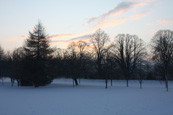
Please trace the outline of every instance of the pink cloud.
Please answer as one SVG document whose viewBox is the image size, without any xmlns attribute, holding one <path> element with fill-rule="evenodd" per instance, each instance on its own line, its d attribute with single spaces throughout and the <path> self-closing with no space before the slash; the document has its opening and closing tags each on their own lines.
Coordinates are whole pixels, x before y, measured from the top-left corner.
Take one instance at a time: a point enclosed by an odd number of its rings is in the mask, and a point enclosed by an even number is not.
<svg viewBox="0 0 173 115">
<path fill-rule="evenodd" d="M 153 24 L 152 23 L 148 23 L 147 26 L 153 26 Z"/>
<path fill-rule="evenodd" d="M 7 38 L 3 40 L 10 42 L 15 41 L 18 39 L 16 38 Z"/>
<path fill-rule="evenodd" d="M 89 37 L 92 35 L 88 34 L 86 35 L 85 35 L 77 37 L 70 39 L 72 41 L 77 41 L 75 40 L 80 41 L 78 40 L 86 41 L 91 38 Z"/>
<path fill-rule="evenodd" d="M 18 40 L 22 38 L 23 39 L 27 37 L 28 36 L 23 35 L 19 35 L 21 36 L 10 38 L 4 38 L 3 40 L 7 41 L 8 42 L 12 42 Z"/>
<path fill-rule="evenodd" d="M 128 11 L 132 9 L 136 9 L 137 7 L 146 5 L 147 3 L 132 2 L 122 2 L 119 4 L 113 9 L 97 17 L 93 17 L 89 19 L 88 23 L 91 23 L 97 21 L 101 21 L 108 17 L 116 16 L 127 12 Z"/>
<path fill-rule="evenodd" d="M 163 19 L 165 20 L 157 20 L 156 22 L 159 24 L 165 25 L 169 25 L 173 24 L 173 20 Z"/>
<path fill-rule="evenodd" d="M 56 34 L 58 35 L 53 35 L 47 37 L 50 39 L 58 38 L 69 37 L 74 36 L 74 34 Z"/>
<path fill-rule="evenodd" d="M 149 30 L 149 33 L 155 34 L 158 30 L 156 29 L 153 29 Z"/>
<path fill-rule="evenodd" d="M 158 0 L 141 0 L 139 1 L 146 2 L 153 2 Z"/>
<path fill-rule="evenodd" d="M 77 37 L 67 40 L 61 40 L 55 41 L 51 41 L 51 44 L 66 44 L 66 45 L 72 42 L 76 42 L 80 40 L 85 41 L 89 41 L 91 35 L 89 34 L 87 35 L 85 35 Z"/>
<path fill-rule="evenodd" d="M 141 12 L 137 14 L 131 16 L 132 19 L 137 20 L 147 15 L 149 13 L 145 11 L 144 11 L 142 12 Z"/>
<path fill-rule="evenodd" d="M 128 19 L 124 18 L 120 18 L 118 19 L 106 21 L 104 21 L 95 26 L 95 29 L 106 27 L 110 27 L 118 25 L 123 23 Z"/>
<path fill-rule="evenodd" d="M 74 39 L 72 40 L 76 39 L 80 39 L 78 40 L 82 39 L 86 39 L 87 35 L 91 35 L 89 34 L 95 32 L 95 30 L 91 29 L 92 30 L 85 31 L 81 33 L 69 34 L 59 34 L 48 36 L 48 39 L 63 38 L 70 38 L 70 40 Z M 63 41 L 62 39 L 61 41 Z M 65 39 L 65 41 L 66 41 L 66 40 Z"/>
</svg>

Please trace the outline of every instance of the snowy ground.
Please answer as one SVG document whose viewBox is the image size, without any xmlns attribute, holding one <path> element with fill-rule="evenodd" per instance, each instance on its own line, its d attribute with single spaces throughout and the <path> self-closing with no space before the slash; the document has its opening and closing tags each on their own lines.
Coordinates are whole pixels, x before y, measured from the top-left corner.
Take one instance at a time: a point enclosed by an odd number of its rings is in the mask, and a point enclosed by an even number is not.
<svg viewBox="0 0 173 115">
<path fill-rule="evenodd" d="M 169 92 L 166 92 L 165 85 L 157 81 L 143 81 L 143 88 L 140 90 L 138 81 L 130 81 L 128 89 L 125 85 L 125 81 L 113 81 L 113 86 L 110 86 L 110 82 L 108 88 L 109 89 L 105 89 L 105 80 L 81 80 L 81 84 L 77 87 L 73 88 L 71 79 L 57 79 L 51 84 L 47 86 L 43 87 L 33 88 L 35 87 L 16 87 L 18 86 L 11 87 L 10 81 L 6 79 L 3 87 L 0 82 L 0 115 L 173 115 L 173 82 L 169 82 Z"/>
</svg>

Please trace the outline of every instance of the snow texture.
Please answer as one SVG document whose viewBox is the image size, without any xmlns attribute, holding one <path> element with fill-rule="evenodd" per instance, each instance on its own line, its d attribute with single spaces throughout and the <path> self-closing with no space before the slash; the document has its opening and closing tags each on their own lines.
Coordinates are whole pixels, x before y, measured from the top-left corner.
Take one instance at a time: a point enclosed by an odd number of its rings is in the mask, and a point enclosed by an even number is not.
<svg viewBox="0 0 173 115">
<path fill-rule="evenodd" d="M 33 87 L 17 87 L 17 83 L 13 86 L 15 87 L 11 87 L 10 80 L 5 78 L 3 86 L 0 82 L 0 115 L 173 115 L 173 82 L 169 82 L 169 92 L 166 91 L 164 83 L 159 81 L 143 81 L 143 87 L 141 90 L 139 87 L 139 81 L 129 81 L 129 88 L 126 87 L 126 82 L 122 80 L 113 80 L 113 86 L 110 86 L 110 80 L 108 85 L 108 89 L 105 89 L 105 80 L 86 80 L 82 79 L 80 85 L 73 88 L 72 81 L 71 79 L 57 79 L 51 84 L 47 86 L 35 88 Z"/>
</svg>

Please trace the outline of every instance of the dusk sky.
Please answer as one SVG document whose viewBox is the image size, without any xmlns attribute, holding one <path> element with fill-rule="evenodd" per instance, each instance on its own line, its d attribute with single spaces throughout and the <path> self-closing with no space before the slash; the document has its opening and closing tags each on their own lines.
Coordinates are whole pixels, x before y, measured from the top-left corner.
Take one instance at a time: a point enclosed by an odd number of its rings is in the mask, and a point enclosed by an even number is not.
<svg viewBox="0 0 173 115">
<path fill-rule="evenodd" d="M 154 35 L 156 31 L 161 30 L 159 29 L 173 30 L 173 14 L 172 16 L 173 8 L 173 0 L 0 0 L 0 45 L 6 50 L 12 50 L 21 46 L 24 44 L 24 40 L 28 37 L 29 30 L 30 32 L 38 22 L 40 20 L 45 28 L 48 35 L 50 37 L 52 46 L 60 47 L 61 48 L 65 48 L 70 42 L 74 41 L 83 40 L 88 41 L 90 35 L 94 33 L 99 27 L 106 32 L 109 36 L 112 42 L 114 40 L 116 35 L 121 34 L 126 34 L 126 33 L 134 35 L 134 34 L 141 38 L 148 44 Z"/>
</svg>

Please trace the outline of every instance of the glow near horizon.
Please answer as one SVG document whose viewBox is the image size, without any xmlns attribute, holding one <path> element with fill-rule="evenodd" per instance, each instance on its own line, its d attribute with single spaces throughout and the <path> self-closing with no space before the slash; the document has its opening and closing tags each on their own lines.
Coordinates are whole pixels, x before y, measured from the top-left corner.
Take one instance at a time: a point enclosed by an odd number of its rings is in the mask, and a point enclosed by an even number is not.
<svg viewBox="0 0 173 115">
<path fill-rule="evenodd" d="M 50 0 L 52 1 L 44 0 L 32 0 L 28 1 L 20 0 L 2 0 L 0 3 L 0 15 L 1 13 L 0 23 L 1 27 L 0 28 L 0 45 L 6 50 L 12 50 L 15 48 L 21 47 L 27 37 L 29 31 L 31 31 L 40 19 L 47 32 L 50 37 L 51 37 L 52 45 L 57 47 L 64 48 L 72 41 L 81 39 L 86 40 L 90 34 L 94 33 L 96 29 L 100 28 L 106 32 L 110 37 L 112 41 L 116 35 L 123 33 L 126 34 L 126 33 L 134 35 L 134 34 L 141 38 L 148 43 L 157 30 L 166 29 L 173 30 L 173 15 L 169 12 L 173 11 L 172 5 L 173 1 L 171 0 L 114 0 L 93 0 L 95 1 L 89 0 L 85 1 L 77 0 L 73 1 L 67 0 Z"/>
</svg>

